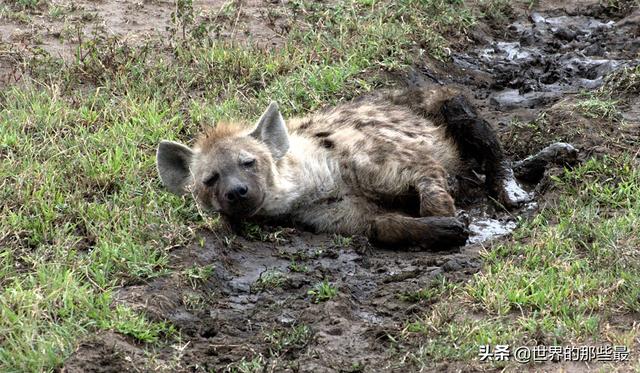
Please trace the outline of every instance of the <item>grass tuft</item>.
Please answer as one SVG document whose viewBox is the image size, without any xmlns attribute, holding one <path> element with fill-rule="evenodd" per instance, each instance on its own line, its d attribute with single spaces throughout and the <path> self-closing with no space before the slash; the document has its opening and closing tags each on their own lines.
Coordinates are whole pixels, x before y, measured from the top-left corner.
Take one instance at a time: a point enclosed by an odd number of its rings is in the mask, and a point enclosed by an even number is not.
<svg viewBox="0 0 640 373">
<path fill-rule="evenodd" d="M 313 303 L 317 303 L 324 302 L 330 300 L 336 296 L 338 291 L 336 287 L 327 281 L 326 280 L 317 284 L 311 289 L 308 291 L 308 295 L 310 295 Z"/>
</svg>

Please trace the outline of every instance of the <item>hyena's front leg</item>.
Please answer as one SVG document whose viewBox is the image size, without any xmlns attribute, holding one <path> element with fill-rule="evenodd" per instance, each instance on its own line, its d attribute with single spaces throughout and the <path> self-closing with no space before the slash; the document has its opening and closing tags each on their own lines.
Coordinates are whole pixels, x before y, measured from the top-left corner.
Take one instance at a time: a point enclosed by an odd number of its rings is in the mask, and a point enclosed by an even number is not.
<svg viewBox="0 0 640 373">
<path fill-rule="evenodd" d="M 327 203 L 319 203 L 312 207 L 298 213 L 296 219 L 310 226 L 321 232 L 331 232 L 348 235 L 359 234 L 365 235 L 373 242 L 388 246 L 418 246 L 424 249 L 444 249 L 464 245 L 468 237 L 467 225 L 462 221 L 452 216 L 424 217 L 416 218 L 394 213 L 390 213 L 380 209 L 377 205 L 360 196 L 346 196 Z"/>
<path fill-rule="evenodd" d="M 466 243 L 469 233 L 467 226 L 464 222 L 454 217 L 443 217 L 445 216 L 415 218 L 393 213 L 388 213 L 374 217 L 369 238 L 376 242 L 385 245 L 400 245 L 417 246 L 429 250 L 440 250 L 462 246 Z"/>
</svg>

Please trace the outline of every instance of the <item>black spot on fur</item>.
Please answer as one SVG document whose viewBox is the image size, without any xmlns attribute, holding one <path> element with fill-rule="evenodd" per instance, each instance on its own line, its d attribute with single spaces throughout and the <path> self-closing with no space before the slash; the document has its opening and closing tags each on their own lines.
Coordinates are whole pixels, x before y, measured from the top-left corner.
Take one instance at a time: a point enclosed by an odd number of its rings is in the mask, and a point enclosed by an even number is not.
<svg viewBox="0 0 640 373">
<path fill-rule="evenodd" d="M 372 157 L 372 161 L 377 164 L 383 164 L 386 162 L 387 158 L 387 154 L 383 152 L 379 151 Z"/>
<path fill-rule="evenodd" d="M 300 124 L 299 129 L 303 130 L 307 129 L 311 126 L 312 122 L 311 120 L 307 119 Z"/>
<path fill-rule="evenodd" d="M 319 138 L 325 138 L 333 134 L 331 133 L 333 132 L 326 131 L 322 131 L 324 132 L 319 132 L 313 135 L 316 137 Z"/>
<path fill-rule="evenodd" d="M 357 120 L 354 124 L 354 128 L 359 130 L 368 127 L 375 127 L 379 128 L 384 126 L 384 123 L 380 121 L 376 120 Z"/>
<path fill-rule="evenodd" d="M 349 109 L 345 110 L 344 109 L 341 113 L 341 118 L 342 116 L 343 120 L 349 120 L 353 117 L 355 116 L 355 112 L 353 110 Z"/>
<path fill-rule="evenodd" d="M 332 198 L 327 198 L 325 202 L 327 203 L 325 204 L 331 204 L 343 201 L 343 197 L 330 197 Z"/>
<path fill-rule="evenodd" d="M 327 149 L 331 149 L 334 148 L 335 145 L 334 142 L 328 139 L 324 138 L 323 137 L 320 141 L 321 146 L 322 146 Z"/>
</svg>

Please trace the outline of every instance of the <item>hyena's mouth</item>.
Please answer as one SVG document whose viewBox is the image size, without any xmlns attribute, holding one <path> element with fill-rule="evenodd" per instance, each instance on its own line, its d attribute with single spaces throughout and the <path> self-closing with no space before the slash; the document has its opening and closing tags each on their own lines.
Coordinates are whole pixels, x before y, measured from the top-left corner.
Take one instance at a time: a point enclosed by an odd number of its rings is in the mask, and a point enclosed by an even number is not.
<svg viewBox="0 0 640 373">
<path fill-rule="evenodd" d="M 226 206 L 222 212 L 232 217 L 239 218 L 249 218 L 257 214 L 262 208 L 265 200 L 263 195 L 258 202 L 254 200 L 245 202 L 240 204 L 236 204 L 231 206 Z"/>
</svg>

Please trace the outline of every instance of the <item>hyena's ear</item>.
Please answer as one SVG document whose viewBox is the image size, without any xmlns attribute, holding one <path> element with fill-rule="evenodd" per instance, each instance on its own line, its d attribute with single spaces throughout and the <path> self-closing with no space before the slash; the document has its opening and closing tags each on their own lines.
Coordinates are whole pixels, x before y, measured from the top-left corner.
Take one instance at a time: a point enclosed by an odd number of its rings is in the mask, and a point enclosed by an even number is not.
<svg viewBox="0 0 640 373">
<path fill-rule="evenodd" d="M 271 152 L 273 157 L 276 159 L 280 158 L 285 155 L 289 148 L 289 142 L 287 129 L 283 118 L 276 103 L 272 102 L 262 115 L 258 121 L 256 128 L 249 135 L 265 143 Z"/>
<path fill-rule="evenodd" d="M 191 175 L 189 167 L 194 152 L 188 147 L 177 142 L 162 140 L 158 146 L 156 158 L 158 172 L 161 179 L 166 188 L 173 193 L 180 195 L 186 193 L 186 187 L 191 179 Z"/>
</svg>

